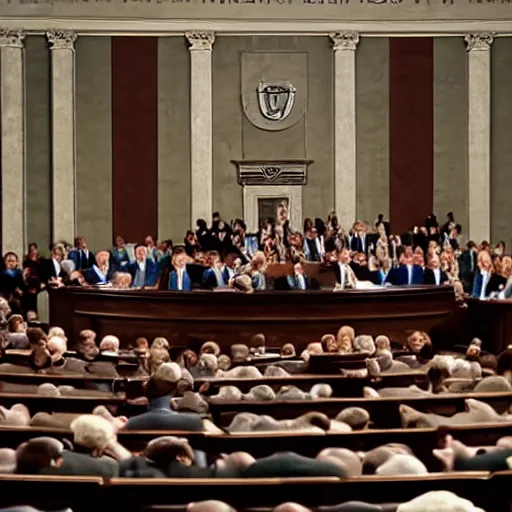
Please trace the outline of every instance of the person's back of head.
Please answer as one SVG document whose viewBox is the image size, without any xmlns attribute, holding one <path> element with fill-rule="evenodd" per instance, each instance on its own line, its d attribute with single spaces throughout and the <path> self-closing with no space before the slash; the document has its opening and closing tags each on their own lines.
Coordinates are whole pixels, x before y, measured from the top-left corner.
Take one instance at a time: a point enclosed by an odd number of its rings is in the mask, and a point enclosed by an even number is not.
<svg viewBox="0 0 512 512">
<path fill-rule="evenodd" d="M 33 439 L 19 446 L 16 452 L 16 474 L 38 474 L 47 467 L 58 466 L 63 462 L 62 456 L 63 448 L 63 444 L 55 440 L 45 439 Z"/>
<path fill-rule="evenodd" d="M 16 451 L 10 448 L 0 448 L 0 474 L 10 474 L 15 472 L 16 466 Z"/>
<path fill-rule="evenodd" d="M 164 468 L 171 463 L 176 461 L 186 465 L 193 465 L 195 462 L 195 455 L 187 439 L 173 436 L 163 436 L 152 440 L 148 443 L 143 453 L 146 458 L 154 463 L 157 467 Z"/>
<path fill-rule="evenodd" d="M 229 505 L 223 502 L 215 500 L 210 500 L 194 503 L 190 503 L 187 508 L 187 512 L 236 512 L 236 510 Z"/>
<path fill-rule="evenodd" d="M 280 505 L 276 507 L 273 511 L 274 512 L 312 512 L 307 508 L 299 504 L 291 502 L 287 502 Z"/>
</svg>

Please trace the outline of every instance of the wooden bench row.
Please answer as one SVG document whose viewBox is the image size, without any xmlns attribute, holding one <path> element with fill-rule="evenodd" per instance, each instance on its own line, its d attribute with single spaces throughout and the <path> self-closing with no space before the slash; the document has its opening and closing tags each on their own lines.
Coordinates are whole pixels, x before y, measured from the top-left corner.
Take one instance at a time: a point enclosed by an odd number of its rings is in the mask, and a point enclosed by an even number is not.
<svg viewBox="0 0 512 512">
<path fill-rule="evenodd" d="M 422 412 L 433 413 L 449 416 L 465 410 L 465 399 L 472 398 L 488 403 L 500 414 L 505 414 L 512 402 L 512 391 L 504 393 L 466 393 L 429 396 L 391 397 L 371 398 L 338 398 L 294 401 L 240 401 L 209 403 L 209 411 L 215 424 L 219 426 L 228 426 L 236 414 L 243 412 L 248 412 L 261 415 L 269 415 L 276 419 L 287 419 L 296 418 L 308 412 L 315 411 L 325 413 L 328 417 L 333 418 L 342 410 L 351 407 L 358 407 L 368 411 L 374 426 L 380 428 L 394 428 L 401 425 L 399 410 L 400 404 L 406 404 Z"/>
<path fill-rule="evenodd" d="M 425 396 L 366 398 L 336 398 L 296 401 L 280 401 L 266 402 L 254 401 L 210 402 L 209 411 L 213 422 L 220 427 L 228 426 L 236 414 L 243 412 L 272 416 L 276 419 L 287 419 L 296 418 L 308 412 L 314 411 L 321 412 L 332 418 L 344 409 L 351 407 L 359 407 L 368 411 L 374 427 L 381 428 L 395 428 L 401 425 L 399 410 L 400 404 L 406 404 L 420 411 L 450 416 L 465 409 L 465 399 L 472 398 L 488 403 L 500 414 L 505 413 L 512 402 L 512 392 L 502 392 L 500 393 L 468 393 Z M 0 393 L 0 405 L 10 407 L 16 403 L 23 403 L 28 407 L 32 415 L 38 412 L 65 412 L 90 413 L 98 405 L 114 407 L 118 413 L 130 416 L 142 413 L 146 410 L 145 406 L 128 404 L 124 396 L 101 397 L 95 396 L 65 396 L 55 397 L 36 394 L 8 393 Z"/>
<path fill-rule="evenodd" d="M 192 446 L 209 454 L 230 453 L 238 451 L 245 451 L 258 458 L 283 451 L 292 451 L 305 456 L 314 456 L 323 449 L 329 447 L 344 447 L 356 451 L 368 451 L 378 446 L 388 443 L 402 443 L 408 445 L 425 464 L 430 471 L 439 471 L 442 467 L 432 453 L 433 449 L 439 447 L 440 443 L 448 433 L 465 444 L 471 446 L 493 445 L 502 437 L 512 435 L 512 425 L 503 423 L 422 429 L 391 429 L 367 430 L 349 433 L 326 433 L 314 434 L 303 432 L 275 432 L 228 434 L 220 431 L 214 427 L 210 429 L 206 420 L 205 432 L 148 430 L 140 431 L 121 430 L 118 434 L 118 441 L 128 449 L 134 452 L 142 451 L 150 440 L 160 436 L 171 435 L 188 438 Z M 73 439 L 71 430 L 36 427 L 0 427 L 0 446 L 14 448 L 28 439 L 44 436 Z"/>
<path fill-rule="evenodd" d="M 314 507 L 355 500 L 377 503 L 388 502 L 405 502 L 421 494 L 434 490 L 446 490 L 468 499 L 488 512 L 504 512 L 509 510 L 511 500 L 509 491 L 512 480 L 512 472 L 489 473 L 485 472 L 434 474 L 423 477 L 388 477 L 370 476 L 350 479 L 326 478 L 216 479 L 143 479 L 119 478 L 108 480 L 92 477 L 16 476 L 0 475 L 0 494 L 3 506 L 29 503 L 45 510 L 70 507 L 76 512 L 105 511 L 117 510 L 134 511 L 148 505 L 182 504 L 210 499 L 225 501 L 240 510 L 250 507 L 271 507 L 283 502 L 292 501 Z"/>
<path fill-rule="evenodd" d="M 285 378 L 269 377 L 257 379 L 222 379 L 218 378 L 202 379 L 196 379 L 195 384 L 197 389 L 207 382 L 210 386 L 210 394 L 215 393 L 220 387 L 229 385 L 236 386 L 245 393 L 255 386 L 265 384 L 277 390 L 283 385 L 294 385 L 307 392 L 314 384 L 321 383 L 329 384 L 333 388 L 334 396 L 342 397 L 361 396 L 363 387 L 370 385 L 377 387 L 405 387 L 415 384 L 426 387 L 427 383 L 427 378 L 425 374 L 417 372 L 404 373 L 406 374 L 384 375 L 376 380 L 365 378 L 350 378 L 340 375 L 301 374 Z M 72 385 L 78 388 L 84 388 L 88 385 L 103 383 L 110 384 L 113 391 L 126 391 L 129 396 L 135 396 L 141 393 L 143 385 L 147 378 L 116 378 L 93 375 L 88 376 L 67 374 L 63 375 L 57 375 L 42 373 L 10 373 L 2 372 L 0 376 L 0 382 L 7 382 L 39 385 L 45 382 L 49 382 L 58 385 Z"/>
</svg>

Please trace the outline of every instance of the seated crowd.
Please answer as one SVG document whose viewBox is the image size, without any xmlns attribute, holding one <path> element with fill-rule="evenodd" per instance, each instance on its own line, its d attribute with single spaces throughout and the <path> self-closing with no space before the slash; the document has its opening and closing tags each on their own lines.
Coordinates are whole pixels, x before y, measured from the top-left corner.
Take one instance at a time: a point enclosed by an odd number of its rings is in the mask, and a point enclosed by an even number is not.
<svg viewBox="0 0 512 512">
<path fill-rule="evenodd" d="M 27 317 L 28 312 L 37 313 L 39 293 L 51 287 L 101 285 L 119 288 L 150 288 L 187 291 L 198 289 L 234 290 L 245 292 L 268 289 L 295 290 L 317 289 L 321 287 L 315 269 L 331 267 L 336 290 L 369 286 L 456 284 L 477 298 L 497 297 L 508 298 L 512 295 L 512 259 L 506 255 L 502 241 L 492 249 L 486 241 L 478 245 L 470 241 L 464 250 L 460 245 L 461 229 L 449 212 L 446 222 L 440 226 L 434 214 L 427 218 L 424 225 L 400 236 L 391 234 L 389 224 L 380 214 L 372 230 L 363 222 L 356 222 L 348 233 L 338 224 L 336 215 L 332 212 L 326 221 L 305 219 L 303 232 L 291 229 L 286 207 L 280 204 L 276 222 L 267 221 L 256 235 L 247 234 L 244 222 L 239 218 L 229 224 L 222 221 L 219 214 L 215 212 L 211 228 L 202 220 L 197 221 L 198 230 L 187 232 L 183 244 L 175 245 L 169 240 L 155 243 L 153 236 L 147 236 L 143 244 L 129 245 L 121 236 L 116 237 L 114 247 L 92 254 L 84 237 L 77 237 L 73 248 L 63 241 L 53 244 L 49 258 L 42 258 L 35 244 L 31 244 L 21 268 L 16 254 L 8 252 L 4 255 L 0 278 L 0 295 L 6 298 L 14 311 Z M 277 263 L 287 263 L 286 271 L 275 273 Z"/>
<path fill-rule="evenodd" d="M 0 309 L 5 317 L 2 334 L 0 372 L 0 402 L 4 393 L 35 394 L 44 399 L 54 396 L 56 407 L 60 397 L 88 397 L 93 405 L 89 414 L 31 409 L 22 401 L 0 409 L 0 429 L 30 428 L 41 434 L 31 435 L 15 448 L 6 444 L 0 450 L 0 472 L 5 474 L 86 475 L 103 477 L 236 479 L 306 477 L 328 477 L 356 479 L 370 474 L 394 478 L 407 477 L 418 478 L 437 472 L 484 471 L 492 473 L 512 469 L 512 437 L 505 435 L 482 446 L 465 445 L 451 433 L 444 433 L 440 444 L 430 447 L 430 454 L 439 463 L 437 467 L 405 443 L 390 443 L 353 450 L 334 436 L 378 429 L 382 419 L 372 414 L 371 403 L 384 397 L 397 399 L 399 423 L 405 430 L 472 425 L 476 431 L 484 424 L 512 424 L 508 409 L 512 393 L 512 347 L 497 356 L 482 353 L 480 340 L 475 339 L 464 354 L 436 353 L 427 333 L 418 330 L 410 335 L 405 346 L 396 347 L 386 335 L 371 336 L 355 332 L 351 326 L 342 326 L 337 333 L 326 333 L 321 339 L 302 348 L 290 342 L 272 353 L 267 350 L 263 333 L 254 336 L 250 346 L 235 343 L 224 352 L 218 344 L 208 340 L 197 352 L 187 348 L 171 358 L 171 348 L 166 338 L 138 339 L 136 345 L 123 351 L 120 339 L 110 334 L 97 341 L 94 331 L 80 331 L 76 345 L 69 348 L 66 332 L 55 326 L 47 334 L 39 327 L 26 327 L 21 316 L 10 311 L 6 299 L 0 299 Z M 294 452 L 282 451 L 260 456 L 250 444 L 229 453 L 195 448 L 193 441 L 175 432 L 206 432 L 219 436 L 266 435 L 300 432 L 306 435 L 329 433 L 318 453 L 305 455 L 298 443 Z M 317 374 L 304 390 L 292 379 L 308 375 L 316 358 L 342 358 L 359 356 L 362 368 L 343 369 L 338 379 L 362 382 L 359 406 L 340 407 L 334 415 L 319 411 L 321 401 L 335 400 L 335 390 Z M 453 494 L 436 490 L 395 506 L 397 512 L 444 511 L 483 511 Z M 411 397 L 432 396 L 451 398 L 456 393 L 465 400 L 466 410 L 450 416 L 414 408 L 401 402 Z M 116 391 L 112 383 L 121 379 L 126 360 L 133 366 L 130 379 L 139 379 L 141 386 L 134 393 Z M 385 510 L 377 503 L 346 502 L 331 510 L 360 512 Z M 214 501 L 189 504 L 188 511 L 220 512 L 233 510 L 228 504 Z M 132 449 L 126 436 L 131 431 L 151 431 L 154 437 L 140 449 Z M 485 401 L 493 393 L 508 393 L 507 409 L 499 412 Z M 213 424 L 215 408 L 244 403 L 244 408 Z M 307 412 L 290 417 L 281 417 L 286 403 L 306 401 Z M 377 385 L 396 373 L 412 379 L 407 387 Z M 109 396 L 123 399 L 123 412 L 116 406 L 94 406 L 94 400 Z M 7 378 L 12 374 L 46 376 L 48 381 L 37 384 Z M 277 512 L 306 512 L 312 509 L 288 502 L 273 509 Z M 79 376 L 73 386 L 52 384 L 51 377 L 57 375 Z M 273 414 L 260 414 L 252 407 L 265 402 L 276 406 Z M 44 430 L 53 428 L 71 433 L 71 442 Z M 251 388 L 242 390 L 245 379 L 251 379 Z M 102 380 L 82 380 L 88 375 Z"/>
</svg>

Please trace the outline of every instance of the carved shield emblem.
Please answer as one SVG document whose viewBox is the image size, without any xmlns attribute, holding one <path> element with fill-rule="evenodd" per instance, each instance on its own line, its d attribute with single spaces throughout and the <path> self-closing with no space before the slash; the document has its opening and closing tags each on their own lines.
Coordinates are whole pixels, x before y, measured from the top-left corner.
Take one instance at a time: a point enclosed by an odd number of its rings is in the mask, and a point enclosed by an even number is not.
<svg viewBox="0 0 512 512">
<path fill-rule="evenodd" d="M 264 177 L 266 181 L 271 182 L 278 178 L 281 173 L 281 168 L 277 167 L 269 166 L 270 167 L 264 166 L 263 166 L 259 169 L 261 169 Z"/>
<path fill-rule="evenodd" d="M 282 131 L 288 129 L 297 123 L 304 117 L 306 109 L 306 99 L 308 95 L 308 69 L 307 52 L 256 52 L 242 52 L 241 57 L 241 97 L 243 110 L 250 123 L 259 129 L 270 131 Z"/>
<path fill-rule="evenodd" d="M 272 83 L 267 83 L 260 81 L 257 88 L 258 101 L 261 114 L 267 119 L 276 122 L 286 119 L 292 110 L 294 104 L 296 89 L 290 82 Z"/>
</svg>

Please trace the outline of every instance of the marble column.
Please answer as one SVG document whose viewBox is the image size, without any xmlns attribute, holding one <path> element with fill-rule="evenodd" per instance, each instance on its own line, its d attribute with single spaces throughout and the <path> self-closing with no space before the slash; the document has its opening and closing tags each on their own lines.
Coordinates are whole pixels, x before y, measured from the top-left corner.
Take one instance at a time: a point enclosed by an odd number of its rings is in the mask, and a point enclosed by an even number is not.
<svg viewBox="0 0 512 512">
<path fill-rule="evenodd" d="M 491 123 L 491 77 L 491 46 L 493 39 L 493 35 L 489 33 L 465 34 L 465 39 L 468 56 L 468 96 L 469 100 L 468 111 L 468 196 L 469 218 L 469 238 L 479 244 L 483 239 L 491 242 L 490 193 Z"/>
<path fill-rule="evenodd" d="M 336 212 L 341 225 L 346 229 L 350 229 L 356 218 L 356 96 L 356 83 L 355 53 L 359 39 L 359 33 L 340 32 L 329 34 L 333 43 L 334 61 L 334 203 Z"/>
<path fill-rule="evenodd" d="M 15 251 L 21 260 L 25 251 L 26 224 L 25 215 L 25 145 L 24 98 L 25 94 L 24 77 L 24 52 L 23 47 L 24 33 L 20 31 L 0 30 L 1 66 L 1 158 L 2 180 L 1 194 L 2 210 L 2 252 Z"/>
<path fill-rule="evenodd" d="M 47 36 L 51 51 L 52 71 L 52 160 L 53 164 L 52 173 L 52 237 L 53 241 L 64 240 L 72 244 L 75 236 L 76 218 L 76 184 L 75 173 L 76 169 L 75 146 L 75 60 L 74 45 L 77 36 L 74 32 L 64 31 L 48 31 Z"/>
<path fill-rule="evenodd" d="M 203 218 L 209 225 L 211 222 L 213 205 L 212 190 L 213 170 L 212 141 L 212 50 L 215 37 L 213 32 L 186 32 L 186 37 L 189 44 L 191 72 L 190 98 L 191 118 L 191 226 L 195 228 L 196 219 Z"/>
</svg>

